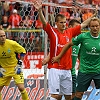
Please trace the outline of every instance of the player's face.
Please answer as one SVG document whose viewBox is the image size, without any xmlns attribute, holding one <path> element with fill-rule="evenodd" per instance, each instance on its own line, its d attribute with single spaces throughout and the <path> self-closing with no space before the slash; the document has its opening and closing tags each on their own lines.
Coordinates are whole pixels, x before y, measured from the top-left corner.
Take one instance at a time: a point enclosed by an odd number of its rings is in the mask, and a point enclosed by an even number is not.
<svg viewBox="0 0 100 100">
<path fill-rule="evenodd" d="M 96 35 L 97 34 L 98 35 L 99 34 L 100 26 L 99 22 L 97 21 L 91 21 L 90 23 L 90 27 L 91 33 L 92 35 Z"/>
<path fill-rule="evenodd" d="M 59 18 L 59 20 L 60 21 L 56 22 L 57 28 L 60 32 L 63 32 L 66 28 L 66 18 L 61 19 L 63 18 Z"/>
<path fill-rule="evenodd" d="M 5 32 L 1 30 L 0 31 L 0 45 L 3 45 L 5 43 L 6 37 Z"/>
</svg>

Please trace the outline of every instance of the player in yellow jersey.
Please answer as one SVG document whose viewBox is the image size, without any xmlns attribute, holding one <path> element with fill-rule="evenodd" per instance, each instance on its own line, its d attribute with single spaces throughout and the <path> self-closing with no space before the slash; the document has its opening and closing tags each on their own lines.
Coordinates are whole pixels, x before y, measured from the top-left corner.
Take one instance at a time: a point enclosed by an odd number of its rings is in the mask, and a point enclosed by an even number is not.
<svg viewBox="0 0 100 100">
<path fill-rule="evenodd" d="M 29 100 L 28 95 L 25 89 L 24 84 L 24 79 L 22 71 L 22 62 L 24 58 L 24 56 L 26 52 L 24 48 L 16 42 L 12 40 L 6 39 L 6 36 L 4 31 L 2 30 L 0 30 L 0 100 L 2 100 L 1 92 L 3 87 L 6 86 L 8 86 L 9 85 L 12 78 L 13 76 L 14 81 L 18 88 L 21 93 L 22 99 L 23 100 Z M 20 59 L 17 59 L 16 54 L 20 54 Z"/>
</svg>

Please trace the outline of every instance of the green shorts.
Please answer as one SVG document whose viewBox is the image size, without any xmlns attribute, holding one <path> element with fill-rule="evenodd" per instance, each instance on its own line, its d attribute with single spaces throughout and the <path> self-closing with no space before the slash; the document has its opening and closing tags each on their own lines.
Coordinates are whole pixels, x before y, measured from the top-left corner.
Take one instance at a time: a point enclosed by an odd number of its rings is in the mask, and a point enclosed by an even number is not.
<svg viewBox="0 0 100 100">
<path fill-rule="evenodd" d="M 96 88 L 99 89 L 100 89 L 100 73 L 92 73 L 88 74 L 80 72 L 79 71 L 77 78 L 77 84 L 76 91 L 83 92 L 87 90 L 90 85 L 92 80 L 94 81 L 95 85 Z"/>
<path fill-rule="evenodd" d="M 72 75 L 72 93 L 75 93 L 76 89 L 76 75 Z"/>
</svg>

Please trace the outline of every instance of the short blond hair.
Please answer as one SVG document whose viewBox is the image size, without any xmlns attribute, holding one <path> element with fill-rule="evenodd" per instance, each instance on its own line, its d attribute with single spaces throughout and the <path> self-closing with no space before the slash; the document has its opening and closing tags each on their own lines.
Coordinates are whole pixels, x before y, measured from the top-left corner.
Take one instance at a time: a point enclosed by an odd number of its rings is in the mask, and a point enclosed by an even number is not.
<svg viewBox="0 0 100 100">
<path fill-rule="evenodd" d="M 91 21 L 98 21 L 100 26 L 100 19 L 96 17 L 94 17 L 90 20 L 89 25 L 90 26 Z"/>
</svg>

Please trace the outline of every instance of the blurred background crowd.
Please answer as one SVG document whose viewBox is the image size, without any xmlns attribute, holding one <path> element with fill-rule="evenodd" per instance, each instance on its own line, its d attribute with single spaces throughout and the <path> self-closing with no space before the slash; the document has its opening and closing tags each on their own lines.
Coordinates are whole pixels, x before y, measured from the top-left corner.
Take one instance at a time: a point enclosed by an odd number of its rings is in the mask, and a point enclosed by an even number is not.
<svg viewBox="0 0 100 100">
<path fill-rule="evenodd" d="M 39 52 L 44 51 L 44 33 L 42 29 L 43 27 L 41 22 L 38 16 L 38 12 L 37 11 L 32 4 L 24 3 L 20 3 L 16 1 L 17 2 L 7 2 L 10 0 L 1 0 L 0 3 L 0 29 L 5 30 L 7 38 L 12 39 L 18 42 L 19 43 L 24 47 L 25 47 L 27 51 L 32 51 Z M 42 6 L 43 13 L 48 19 L 49 23 L 53 26 L 56 27 L 54 21 L 55 23 L 55 18 L 56 14 L 60 13 L 65 15 L 66 17 L 66 26 L 68 26 L 69 19 L 70 20 L 74 18 L 82 22 L 88 18 L 93 15 L 94 11 L 93 9 L 88 9 L 94 7 L 98 4 L 99 8 L 100 6 L 100 1 L 98 0 L 48 0 L 48 2 L 54 3 L 58 3 L 62 5 L 63 6 L 67 6 L 70 8 L 60 7 L 52 6 L 48 6 L 48 15 L 46 12 L 47 9 L 44 4 L 43 8 Z M 100 11 L 99 9 L 98 16 L 100 19 Z M 88 27 L 85 29 L 83 30 L 88 30 Z M 37 31 L 32 31 L 34 30 L 39 30 Z M 29 0 L 25 0 L 27 1 Z M 29 30 L 31 31 L 28 31 Z"/>
</svg>

